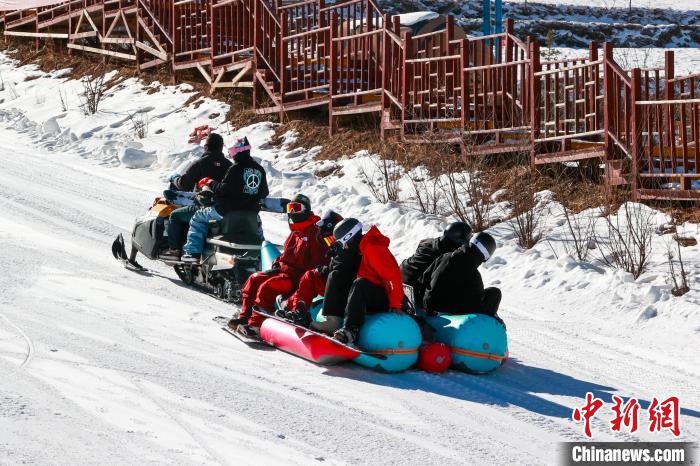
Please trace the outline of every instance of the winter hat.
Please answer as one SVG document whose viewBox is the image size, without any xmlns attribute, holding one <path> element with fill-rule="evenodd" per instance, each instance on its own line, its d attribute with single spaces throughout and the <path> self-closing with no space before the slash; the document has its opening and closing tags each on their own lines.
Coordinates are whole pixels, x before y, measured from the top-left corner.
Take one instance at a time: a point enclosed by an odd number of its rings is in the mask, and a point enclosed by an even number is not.
<svg viewBox="0 0 700 466">
<path fill-rule="evenodd" d="M 311 215 L 311 202 L 309 198 L 302 194 L 296 194 L 294 198 L 287 203 L 286 208 L 289 223 L 299 223 L 308 219 Z"/>
<path fill-rule="evenodd" d="M 333 231 L 335 227 L 339 222 L 343 220 L 343 217 L 339 214 L 332 210 L 327 210 L 322 217 L 316 224 L 319 229 L 319 237 L 322 239 L 329 238 L 330 236 L 330 241 L 333 242 Z"/>
<path fill-rule="evenodd" d="M 205 143 L 205 147 L 209 152 L 214 153 L 221 153 L 224 147 L 224 143 L 223 139 L 219 134 L 215 133 L 210 133 Z"/>
<path fill-rule="evenodd" d="M 235 157 L 235 155 L 243 152 L 250 151 L 251 147 L 247 137 L 244 136 L 243 138 L 239 138 L 236 142 L 233 147 L 229 148 L 229 154 L 231 157 Z"/>
</svg>

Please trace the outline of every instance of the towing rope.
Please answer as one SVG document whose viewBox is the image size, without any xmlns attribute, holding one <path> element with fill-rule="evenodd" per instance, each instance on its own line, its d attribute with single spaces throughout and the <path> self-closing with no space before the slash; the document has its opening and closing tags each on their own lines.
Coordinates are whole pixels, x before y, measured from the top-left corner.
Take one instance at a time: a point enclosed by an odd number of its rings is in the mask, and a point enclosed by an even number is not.
<svg viewBox="0 0 700 466">
<path fill-rule="evenodd" d="M 463 349 L 454 347 L 450 347 L 451 352 L 461 355 L 469 356 L 483 359 L 487 359 L 497 361 L 502 361 L 508 357 L 506 355 L 502 356 L 495 354 L 477 352 Z"/>
</svg>

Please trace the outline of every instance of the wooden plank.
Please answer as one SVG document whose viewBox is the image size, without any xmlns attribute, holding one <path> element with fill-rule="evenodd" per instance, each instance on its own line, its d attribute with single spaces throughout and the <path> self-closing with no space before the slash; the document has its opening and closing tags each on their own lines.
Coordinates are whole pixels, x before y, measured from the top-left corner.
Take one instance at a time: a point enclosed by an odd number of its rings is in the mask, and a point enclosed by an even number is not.
<svg viewBox="0 0 700 466">
<path fill-rule="evenodd" d="M 135 42 L 136 47 L 137 47 L 143 50 L 160 59 L 160 60 L 167 61 L 168 59 L 167 53 L 159 51 L 139 41 Z"/>
<path fill-rule="evenodd" d="M 67 47 L 71 49 L 75 49 L 90 52 L 121 58 L 128 60 L 136 60 L 136 56 L 97 48 L 93 47 L 85 46 L 77 44 L 67 44 Z"/>
<path fill-rule="evenodd" d="M 3 35 L 10 36 L 28 37 L 39 38 L 48 38 L 65 39 L 69 39 L 69 34 L 65 33 L 37 33 L 29 32 L 9 31 L 5 31 Z"/>
</svg>

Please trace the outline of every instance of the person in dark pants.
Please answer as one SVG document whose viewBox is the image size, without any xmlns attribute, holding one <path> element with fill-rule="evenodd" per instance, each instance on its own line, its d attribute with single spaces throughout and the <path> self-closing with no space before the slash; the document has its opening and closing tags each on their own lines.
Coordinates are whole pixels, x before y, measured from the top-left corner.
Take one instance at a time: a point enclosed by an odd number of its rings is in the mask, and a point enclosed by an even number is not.
<svg viewBox="0 0 700 466">
<path fill-rule="evenodd" d="M 401 270 L 403 283 L 411 286 L 413 290 L 413 296 L 414 306 L 418 308 L 422 307 L 425 287 L 422 281 L 422 277 L 429 266 L 441 255 L 453 251 L 459 247 L 469 242 L 472 234 L 472 228 L 465 222 L 457 221 L 448 225 L 441 237 L 424 239 L 420 241 L 414 254 L 401 263 Z"/>
<path fill-rule="evenodd" d="M 200 180 L 205 179 L 221 182 L 232 163 L 223 153 L 224 143 L 223 139 L 219 134 L 211 133 L 207 138 L 204 155 L 189 166 L 183 174 L 175 177 L 171 181 L 172 187 L 179 191 L 194 191 Z M 163 259 L 179 260 L 181 255 L 181 244 L 187 227 L 192 217 L 203 206 L 197 202 L 193 205 L 178 208 L 172 212 L 169 219 L 167 231 L 168 249 L 159 256 Z"/>
<path fill-rule="evenodd" d="M 423 281 L 426 285 L 424 303 L 426 310 L 432 313 L 467 314 L 479 313 L 489 315 L 500 319 L 497 314 L 501 299 L 501 291 L 496 287 L 485 288 L 478 267 L 490 258 L 496 248 L 496 243 L 493 237 L 485 232 L 479 232 L 469 243 L 462 246 L 453 252 L 444 254 L 434 261 L 424 274 Z"/>
<path fill-rule="evenodd" d="M 403 314 L 402 307 L 404 296 L 400 269 L 396 260 L 388 248 L 391 241 L 380 232 L 376 226 L 372 226 L 366 234 L 362 233 L 363 225 L 356 219 L 348 218 L 339 223 L 334 230 L 334 237 L 343 249 L 357 252 L 361 258 L 357 274 L 350 287 L 348 294 L 344 295 L 344 289 L 332 290 L 330 282 L 326 290 L 326 299 L 339 303 L 345 301 L 343 312 L 343 326 L 333 333 L 333 338 L 345 344 L 355 344 L 361 327 L 364 322 L 366 314 L 388 311 Z M 324 302 L 324 313 L 332 315 L 340 312 L 341 307 L 327 309 Z"/>
</svg>

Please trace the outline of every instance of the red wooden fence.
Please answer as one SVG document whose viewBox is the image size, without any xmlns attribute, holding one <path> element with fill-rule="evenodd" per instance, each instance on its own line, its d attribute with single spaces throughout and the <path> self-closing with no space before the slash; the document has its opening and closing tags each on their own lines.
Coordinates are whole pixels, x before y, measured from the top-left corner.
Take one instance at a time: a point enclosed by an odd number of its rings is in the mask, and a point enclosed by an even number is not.
<svg viewBox="0 0 700 466">
<path fill-rule="evenodd" d="M 453 19 L 446 16 L 443 28 L 419 35 L 401 26 L 399 17 L 384 15 L 374 0 L 349 0 L 326 5 L 324 0 L 282 2 L 267 0 L 71 0 L 38 9 L 0 13 L 0 24 L 6 36 L 33 37 L 36 41 L 65 39 L 69 48 L 130 60 L 141 70 L 160 65 L 170 67 L 176 78 L 178 70 L 197 69 L 214 90 L 227 87 L 253 87 L 253 106 L 258 112 L 280 114 L 310 107 L 327 107 L 331 134 L 342 116 L 377 112 L 382 138 L 393 132 L 406 141 L 456 143 L 472 154 L 530 152 L 532 165 L 591 160 L 605 164 L 608 185 L 629 185 L 637 198 L 700 199 L 700 74 L 676 78 L 670 51 L 662 68 L 624 70 L 616 63 L 609 43 L 600 52 L 594 43 L 585 57 L 543 62 L 536 40 L 521 41 L 513 32 L 513 21 L 507 21 L 505 33 L 484 37 L 466 37 L 456 33 Z"/>
</svg>

